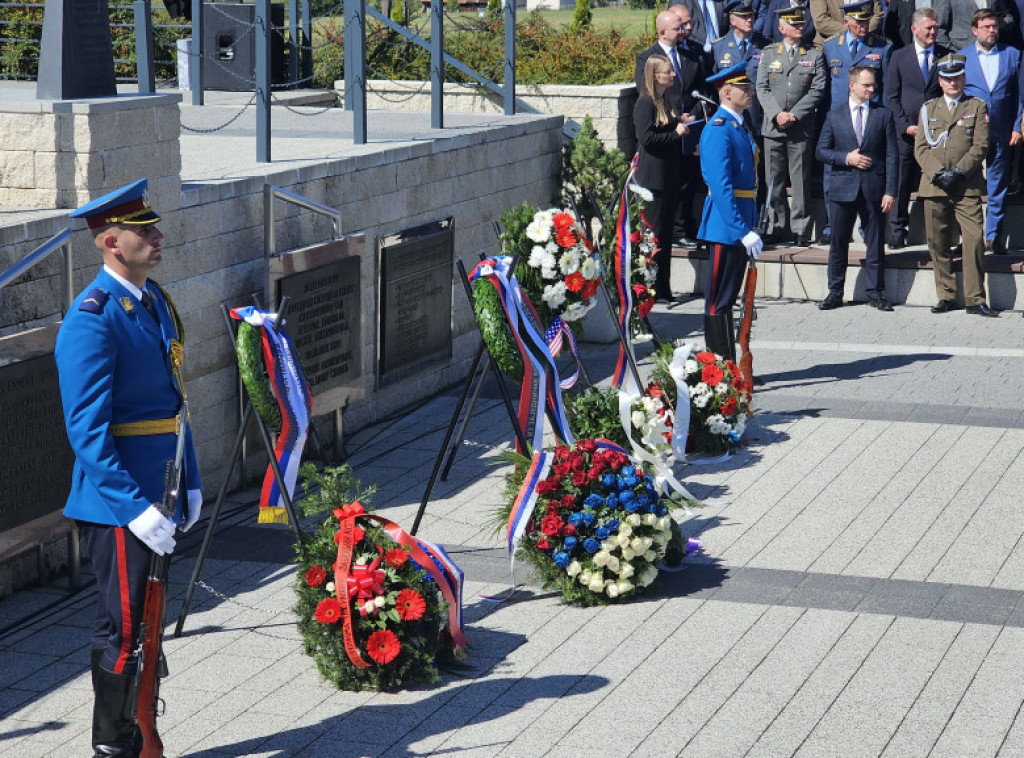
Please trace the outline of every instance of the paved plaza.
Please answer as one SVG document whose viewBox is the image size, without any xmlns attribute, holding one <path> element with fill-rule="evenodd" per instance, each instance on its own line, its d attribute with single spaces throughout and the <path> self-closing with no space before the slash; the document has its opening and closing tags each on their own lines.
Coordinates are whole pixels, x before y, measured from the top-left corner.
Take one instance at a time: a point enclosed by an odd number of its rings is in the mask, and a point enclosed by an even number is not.
<svg viewBox="0 0 1024 758">
<path fill-rule="evenodd" d="M 1024 478 L 1024 347 L 1020 312 L 996 320 L 903 307 L 888 315 L 859 304 L 823 314 L 812 303 L 762 300 L 754 330 L 754 366 L 767 383 L 755 396 L 758 414 L 748 433 L 749 446 L 725 464 L 679 468 L 691 492 L 726 504 L 700 509 L 692 519 L 678 512 L 685 534 L 701 536 L 704 547 L 684 572 L 663 578 L 661 594 L 614 607 L 583 609 L 564 606 L 517 565 L 514 580 L 525 584 L 507 603 L 485 601 L 511 585 L 509 562 L 492 525 L 507 468 L 494 464 L 512 436 L 494 385 L 485 388 L 448 481 L 438 483 L 419 532 L 445 545 L 466 572 L 465 614 L 472 670 L 444 674 L 442 684 L 390 694 L 338 692 L 321 680 L 295 629 L 292 548 L 285 528 L 256 525 L 255 489 L 232 496 L 218 532 L 183 637 L 167 639 L 166 714 L 159 722 L 169 758 L 470 756 L 477 758 L 730 756 L 1024 756 L 1024 518 L 1020 513 Z M 91 707 L 87 641 L 93 593 L 54 586 L 19 593 L 0 602 L 0 757 L 88 756 Z M 372 504 L 384 515 L 410 527 L 457 397 L 458 388 L 347 438 L 348 460 L 364 483 L 379 487 Z M 206 522 L 183 539 L 172 567 L 169 621 L 176 619 Z M 696 300 L 654 312 L 657 329 L 677 337 L 700 337 L 701 302 Z M 609 376 L 614 356 L 610 347 L 586 344 L 583 353 L 591 378 Z"/>
</svg>

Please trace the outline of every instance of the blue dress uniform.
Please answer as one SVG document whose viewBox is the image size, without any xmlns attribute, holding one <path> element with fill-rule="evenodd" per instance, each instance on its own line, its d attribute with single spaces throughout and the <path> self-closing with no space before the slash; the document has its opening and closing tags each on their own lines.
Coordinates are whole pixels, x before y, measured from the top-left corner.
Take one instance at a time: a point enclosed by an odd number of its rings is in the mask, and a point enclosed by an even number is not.
<svg viewBox="0 0 1024 758">
<path fill-rule="evenodd" d="M 771 40 L 755 30 L 747 40 L 740 40 L 733 30 L 712 44 L 712 55 L 715 73 L 729 68 L 746 61 L 746 72 L 751 81 L 756 82 L 763 49 Z M 765 205 L 767 186 L 765 179 L 764 148 L 761 132 L 763 117 L 762 109 L 755 94 L 754 100 L 744 116 L 744 120 L 754 137 L 758 147 L 757 178 L 757 186 L 758 190 L 756 200 L 760 219 Z M 757 10 L 751 0 L 730 0 L 725 7 L 727 14 L 743 17 L 755 17 Z"/>
<path fill-rule="evenodd" d="M 55 352 L 68 437 L 76 459 L 65 515 L 75 520 L 97 580 L 98 611 L 93 628 L 91 664 L 95 696 L 93 742 L 97 755 L 135 755 L 141 744 L 129 708 L 146 584 L 153 552 L 126 526 L 164 496 L 166 464 L 175 458 L 177 417 L 184 412 L 183 390 L 172 364 L 180 365 L 184 337 L 176 311 L 164 292 L 153 281 L 145 284 L 146 304 L 106 267 L 74 301 L 59 330 Z M 114 223 L 121 228 L 148 227 L 160 219 L 145 199 L 146 179 L 93 201 L 69 215 L 87 220 L 92 230 Z M 184 444 L 185 484 L 190 491 L 201 486 L 190 430 Z M 183 497 L 173 520 L 183 524 L 187 507 Z"/>
<path fill-rule="evenodd" d="M 702 175 L 708 187 L 698 237 L 708 243 L 709 252 L 705 296 L 705 334 L 709 350 L 735 359 L 734 331 L 732 327 L 732 309 L 740 290 L 747 263 L 747 253 L 741 241 L 744 236 L 757 228 L 758 214 L 755 200 L 756 188 L 756 144 L 753 137 L 743 124 L 741 116 L 723 107 L 718 110 L 703 130 L 700 141 Z M 753 84 L 746 74 L 746 64 L 739 64 L 708 79 L 709 83 L 721 82 L 749 87 Z"/>
</svg>

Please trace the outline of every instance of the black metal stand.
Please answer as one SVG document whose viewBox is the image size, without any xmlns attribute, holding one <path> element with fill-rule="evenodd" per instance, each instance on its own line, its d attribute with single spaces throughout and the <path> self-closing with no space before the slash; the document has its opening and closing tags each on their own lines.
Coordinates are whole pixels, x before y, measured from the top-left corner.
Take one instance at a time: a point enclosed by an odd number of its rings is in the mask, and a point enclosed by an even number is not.
<svg viewBox="0 0 1024 758">
<path fill-rule="evenodd" d="M 262 419 L 255 413 L 251 400 L 246 396 L 242 418 L 229 461 L 206 531 L 204 538 L 175 628 L 173 637 L 180 637 L 192 603 L 196 586 L 200 583 L 202 571 L 209 552 L 227 494 L 234 468 L 239 461 L 249 422 L 255 417 L 271 467 L 289 518 L 289 524 L 293 532 L 300 552 L 304 554 L 303 536 L 291 498 L 284 483 L 284 479 L 276 457 L 270 433 Z M 288 307 L 288 298 L 284 297 L 281 302 L 274 326 L 275 331 L 279 330 Z M 222 306 L 222 312 L 229 337 L 234 343 L 235 331 L 226 307 Z"/>
<path fill-rule="evenodd" d="M 430 498 L 446 455 L 451 447 L 451 455 L 445 468 L 445 478 L 450 469 L 476 402 L 489 371 L 493 369 L 514 432 L 520 449 L 527 451 L 528 447 L 524 432 L 519 424 L 503 375 L 492 357 L 487 352 L 482 342 L 476 352 L 472 365 L 438 453 L 421 502 L 410 531 L 411 536 L 416 534 Z M 473 395 L 473 404 L 466 412 L 459 434 L 459 440 L 453 447 L 451 445 L 455 430 L 464 409 L 472 384 L 478 373 L 480 374 L 477 387 Z M 456 265 L 467 297 L 472 308 L 472 292 L 463 263 L 457 260 Z M 484 354 L 487 354 L 487 362 L 480 368 Z"/>
</svg>

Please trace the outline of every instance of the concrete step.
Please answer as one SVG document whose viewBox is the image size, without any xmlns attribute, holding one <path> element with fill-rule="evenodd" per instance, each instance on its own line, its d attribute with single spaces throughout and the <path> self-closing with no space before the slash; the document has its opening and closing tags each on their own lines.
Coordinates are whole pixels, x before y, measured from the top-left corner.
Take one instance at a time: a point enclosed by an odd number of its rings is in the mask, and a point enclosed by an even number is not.
<svg viewBox="0 0 1024 758">
<path fill-rule="evenodd" d="M 827 271 L 828 249 L 820 244 L 807 247 L 774 246 L 766 248 L 758 262 L 757 296 L 800 300 L 822 300 L 827 293 Z M 926 246 L 917 246 L 895 251 L 885 251 L 885 295 L 893 304 L 931 307 L 936 301 L 932 264 Z M 1024 250 L 1010 250 L 1006 255 L 985 255 L 986 285 L 990 306 L 998 310 L 1024 310 Z M 673 248 L 672 291 L 702 294 L 705 283 L 707 254 L 704 250 Z M 849 301 L 866 301 L 864 286 L 864 245 L 851 246 L 844 298 Z M 961 288 L 961 258 L 955 257 L 953 263 Z"/>
</svg>

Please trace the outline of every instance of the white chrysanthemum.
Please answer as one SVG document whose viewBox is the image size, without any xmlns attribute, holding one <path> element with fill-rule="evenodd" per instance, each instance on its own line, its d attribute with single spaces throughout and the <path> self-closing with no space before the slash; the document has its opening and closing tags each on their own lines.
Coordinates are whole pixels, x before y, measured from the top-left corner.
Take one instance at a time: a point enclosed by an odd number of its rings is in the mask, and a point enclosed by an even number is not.
<svg viewBox="0 0 1024 758">
<path fill-rule="evenodd" d="M 553 217 L 555 213 L 560 212 L 556 209 L 539 210 L 534 216 L 534 220 L 542 223 L 550 227 L 553 226 Z"/>
<path fill-rule="evenodd" d="M 693 359 L 690 359 L 685 362 L 684 367 L 685 376 L 689 376 L 699 371 L 699 365 L 697 361 Z"/>
<path fill-rule="evenodd" d="M 724 381 L 720 381 L 714 388 L 714 393 L 720 396 L 727 393 L 729 389 L 729 385 Z"/>
<path fill-rule="evenodd" d="M 580 256 L 573 248 L 563 253 L 559 260 L 559 267 L 562 273 L 567 276 L 580 271 Z"/>
<path fill-rule="evenodd" d="M 585 278 L 589 280 L 595 278 L 599 273 L 599 267 L 596 258 L 592 257 L 585 257 L 580 266 L 580 271 Z"/>
<path fill-rule="evenodd" d="M 709 386 L 704 382 L 699 382 L 699 383 L 690 388 L 689 390 L 691 397 L 701 394 L 709 394 L 710 390 Z"/>
<path fill-rule="evenodd" d="M 545 286 L 542 295 L 542 300 L 552 309 L 557 309 L 566 301 L 566 288 L 564 282 L 559 281 L 553 284 Z"/>
<path fill-rule="evenodd" d="M 535 219 L 526 227 L 526 235 L 531 241 L 539 243 L 547 242 L 550 238 L 551 225 L 539 222 Z"/>
<path fill-rule="evenodd" d="M 553 256 L 559 252 L 559 247 L 555 241 L 548 241 L 545 246 L 546 251 Z"/>
<path fill-rule="evenodd" d="M 708 404 L 711 398 L 710 392 L 703 392 L 705 393 L 693 394 L 691 392 L 691 398 L 693 406 L 697 408 L 705 408 Z"/>
<path fill-rule="evenodd" d="M 650 396 L 644 396 L 641 401 L 644 411 L 649 415 L 655 414 L 658 410 L 659 406 L 659 402 L 654 398 Z"/>
<path fill-rule="evenodd" d="M 642 427 L 644 423 L 646 418 L 643 412 L 638 410 L 632 412 L 631 417 L 631 421 L 633 426 L 637 428 Z"/>
<path fill-rule="evenodd" d="M 653 199 L 653 194 L 647 189 L 640 185 L 632 182 L 629 186 L 630 190 L 645 202 L 651 202 Z"/>
<path fill-rule="evenodd" d="M 528 261 L 528 265 L 533 268 L 540 268 L 543 266 L 546 254 L 545 248 L 536 244 L 532 249 Z"/>
<path fill-rule="evenodd" d="M 562 316 L 563 320 L 568 321 L 573 321 L 578 320 L 585 316 L 594 305 L 593 301 L 589 301 L 585 303 L 579 302 L 570 304 Z"/>
</svg>

